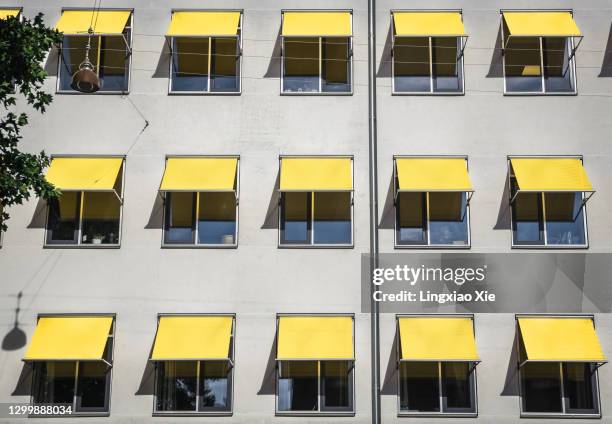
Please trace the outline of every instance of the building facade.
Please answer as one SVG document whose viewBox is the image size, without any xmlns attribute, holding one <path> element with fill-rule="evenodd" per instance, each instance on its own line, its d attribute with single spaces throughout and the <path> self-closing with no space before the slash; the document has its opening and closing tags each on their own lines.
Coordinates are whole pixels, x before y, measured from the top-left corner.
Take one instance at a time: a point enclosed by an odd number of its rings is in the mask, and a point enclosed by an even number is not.
<svg viewBox="0 0 612 424">
<path fill-rule="evenodd" d="M 32 344 L 44 318 L 96 317 L 104 337 L 100 357 L 111 364 L 108 382 L 79 381 L 93 392 L 106 392 L 103 404 L 84 408 L 84 421 L 130 423 L 210 421 L 245 423 L 292 422 L 372 422 L 372 314 L 361 309 L 361 255 L 371 254 L 368 77 L 368 5 L 366 1 L 223 2 L 104 0 L 99 11 L 120 11 L 118 18 L 99 15 L 90 58 L 99 69 L 103 89 L 97 94 L 76 94 L 69 84 L 82 59 L 85 36 L 78 15 L 62 22 L 68 11 L 91 10 L 91 4 L 76 0 L 53 2 L 28 0 L 2 6 L 19 8 L 28 19 L 42 11 L 48 26 L 61 25 L 67 39 L 46 58 L 47 91 L 57 94 L 44 116 L 31 113 L 21 148 L 54 155 L 53 177 L 71 203 L 52 206 L 37 198 L 13 209 L 0 251 L 0 320 L 4 332 L 0 361 L 0 403 L 25 404 L 40 390 L 43 361 L 53 355 Z M 612 120 L 612 1 L 473 1 L 469 2 L 380 0 L 376 2 L 377 210 L 376 230 L 380 253 L 440 252 L 460 248 L 466 253 L 508 253 L 515 250 L 611 253 L 612 226 L 608 221 L 612 173 Z M 471 317 L 477 354 L 471 395 L 466 421 L 515 423 L 526 419 L 516 362 L 517 319 L 513 313 L 479 313 Z M 208 359 L 224 363 L 226 403 L 207 408 L 201 390 L 220 390 L 216 379 L 192 383 L 197 396 L 194 413 L 175 411 L 180 401 L 169 395 L 165 405 L 159 362 L 190 357 L 172 357 L 179 343 L 171 337 L 161 345 L 162 320 L 187 316 L 215 318 L 231 350 L 224 356 L 191 357 L 195 369 L 185 372 L 200 381 Z M 398 315 L 380 314 L 380 415 L 385 424 L 426 418 L 407 417 L 400 396 Z M 433 187 L 401 188 L 398 161 L 410 159 L 463 160 L 469 170 L 469 185 L 446 190 Z M 568 189 L 522 189 L 520 159 L 568 160 L 574 172 Z M 612 371 L 604 364 L 587 392 L 598 406 L 573 413 L 563 400 L 562 412 L 542 413 L 547 422 L 563 417 L 578 423 L 589 417 L 612 423 Z M 334 352 L 294 352 L 284 345 L 291 335 L 309 332 L 300 327 L 326 329 Z M 541 33 L 512 22 L 510 14 L 524 9 L 564 15 L 552 27 L 562 32 Z M 212 10 L 228 14 L 214 19 L 215 32 L 195 33 L 188 16 L 181 22 L 178 14 Z M 612 315 L 608 312 L 592 316 L 603 355 L 612 356 Z M 447 27 L 415 28 L 405 13 L 425 10 L 448 13 Z M 453 420 L 443 399 L 439 408 L 418 407 L 431 423 Z M 335 27 L 299 13 L 331 10 L 342 15 Z M 546 201 L 544 197 L 514 198 L 518 191 L 579 193 Z M 546 207 L 568 210 L 575 225 L 546 225 L 563 219 L 543 211 Z M 315 364 L 315 370 L 282 368 L 290 358 Z M 219 178 L 197 181 L 202 158 Z M 460 209 L 462 218 L 437 218 L 446 224 L 435 234 L 436 213 L 442 215 Z M 58 368 L 55 377 L 79 378 Z M 284 371 L 295 376 L 293 383 L 282 382 Z M 286 318 L 324 319 L 315 324 Z M 405 203 L 410 210 L 404 215 L 394 208 Z M 309 398 L 301 408 L 292 396 Z M 74 406 L 86 395 L 77 388 Z M 6 415 L 0 422 L 15 422 L 17 418 Z M 336 337 L 352 332 L 347 342 Z M 107 179 L 90 175 L 98 169 Z M 86 357 L 65 357 L 89 363 Z"/>
</svg>

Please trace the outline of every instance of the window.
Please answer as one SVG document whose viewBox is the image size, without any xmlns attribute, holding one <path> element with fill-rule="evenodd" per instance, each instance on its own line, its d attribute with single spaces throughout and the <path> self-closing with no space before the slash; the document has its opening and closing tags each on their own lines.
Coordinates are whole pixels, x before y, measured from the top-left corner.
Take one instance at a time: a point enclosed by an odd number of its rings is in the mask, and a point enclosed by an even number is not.
<svg viewBox="0 0 612 424">
<path fill-rule="evenodd" d="M 281 414 L 290 413 L 354 413 L 353 400 L 353 387 L 354 381 L 352 361 L 279 361 L 277 365 L 277 412 Z"/>
<path fill-rule="evenodd" d="M 156 363 L 156 384 L 155 413 L 218 413 L 231 412 L 232 408 L 231 402 L 232 386 L 232 367 L 229 361 L 162 361 Z"/>
<path fill-rule="evenodd" d="M 435 246 L 458 247 L 468 247 L 470 243 L 469 234 L 469 212 L 468 195 L 464 192 L 398 192 L 396 203 L 396 246 Z"/>
<path fill-rule="evenodd" d="M 64 190 L 59 198 L 49 200 L 46 231 L 46 246 L 69 246 L 112 247 L 119 247 L 121 232 L 122 202 L 123 165 L 116 177 L 113 191 L 72 191 Z"/>
<path fill-rule="evenodd" d="M 476 414 L 475 388 L 475 364 L 470 362 L 422 362 L 400 361 L 399 378 L 400 414 Z"/>
<path fill-rule="evenodd" d="M 114 324 L 112 324 L 104 350 L 103 361 L 42 361 L 33 363 L 33 384 L 32 405 L 49 405 L 70 407 L 73 414 L 80 414 L 89 415 L 94 414 L 108 415 L 110 407 L 111 366 L 113 359 Z"/>
<path fill-rule="evenodd" d="M 109 35 L 100 35 L 94 34 L 91 39 L 91 47 L 89 58 L 99 76 L 101 86 L 99 92 L 122 93 L 129 91 L 129 78 L 131 58 L 131 42 L 132 18 L 131 13 L 121 34 Z M 58 92 L 78 93 L 71 87 L 72 77 L 84 60 L 88 41 L 86 28 L 82 35 L 65 33 L 62 44 L 59 65 Z"/>
<path fill-rule="evenodd" d="M 318 245 L 327 246 L 331 245 L 344 246 L 352 245 L 352 192 L 281 192 L 280 211 L 280 245 Z"/>
<path fill-rule="evenodd" d="M 406 93 L 433 94 L 437 93 L 460 94 L 464 92 L 463 73 L 463 39 L 459 37 L 399 37 L 395 36 L 393 50 L 393 93 Z"/>
</svg>

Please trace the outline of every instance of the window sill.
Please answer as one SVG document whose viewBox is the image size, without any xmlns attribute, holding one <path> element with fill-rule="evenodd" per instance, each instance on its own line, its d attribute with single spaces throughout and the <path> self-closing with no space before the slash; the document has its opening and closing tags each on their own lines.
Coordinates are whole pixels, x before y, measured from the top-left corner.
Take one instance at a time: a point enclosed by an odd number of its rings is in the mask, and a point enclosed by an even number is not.
<svg viewBox="0 0 612 424">
<path fill-rule="evenodd" d="M 162 244 L 161 247 L 163 249 L 238 249 L 238 244 L 227 244 L 229 245 L 221 244 L 208 245 L 198 244 Z"/>
<path fill-rule="evenodd" d="M 409 92 L 397 92 L 393 91 L 391 96 L 444 96 L 442 97 L 451 96 L 457 96 L 455 97 L 465 96 L 465 92 Z"/>
<path fill-rule="evenodd" d="M 282 412 L 276 411 L 274 416 L 281 417 L 335 417 L 333 416 L 340 417 L 338 416 L 347 417 L 353 417 L 356 415 L 354 411 L 348 412 L 340 412 L 320 411 L 310 412 L 306 411 L 286 412 Z"/>
<path fill-rule="evenodd" d="M 511 249 L 523 250 L 527 249 L 536 250 L 585 250 L 589 249 L 589 245 L 530 245 L 515 245 L 511 245 Z"/>
<path fill-rule="evenodd" d="M 283 96 L 351 96 L 353 95 L 353 91 L 347 92 L 287 92 L 281 91 L 280 95 Z"/>
<path fill-rule="evenodd" d="M 447 250 L 467 250 L 471 249 L 471 245 L 456 245 L 458 246 L 452 245 L 402 245 L 394 244 L 394 248 L 398 250 L 402 250 L 409 249 L 407 250 L 421 249 L 425 249 L 430 250 L 434 249 Z"/>
<path fill-rule="evenodd" d="M 470 413 L 451 413 L 453 412 L 445 413 L 410 413 L 406 412 L 406 413 L 399 412 L 397 415 L 398 418 L 409 418 L 407 417 L 413 418 L 417 417 L 424 418 L 478 418 L 478 412 Z"/>
<path fill-rule="evenodd" d="M 120 244 L 106 245 L 86 245 L 78 244 L 72 245 L 68 244 L 62 245 L 64 244 L 44 244 L 43 247 L 45 249 L 118 249 L 122 246 Z"/>
<path fill-rule="evenodd" d="M 170 96 L 239 96 L 242 94 L 242 90 L 234 92 L 219 92 L 197 91 L 169 91 L 168 94 Z"/>
<path fill-rule="evenodd" d="M 205 416 L 226 417 L 233 416 L 233 411 L 203 412 L 189 412 L 171 411 L 166 412 L 153 412 L 152 415 L 154 417 L 207 417 Z"/>
<path fill-rule="evenodd" d="M 110 95 L 127 95 L 129 94 L 129 90 L 123 91 L 100 91 L 93 93 L 84 93 L 72 90 L 56 90 L 55 94 L 60 95 L 78 95 L 87 96 Z"/>
<path fill-rule="evenodd" d="M 515 97 L 520 97 L 545 96 L 543 97 L 550 96 L 576 96 L 579 94 L 576 92 L 504 92 L 503 95 L 505 96 L 512 97 L 517 96 Z"/>
<path fill-rule="evenodd" d="M 520 418 L 540 418 L 563 419 L 601 419 L 603 414 L 566 414 L 536 413 L 525 413 L 521 412 Z"/>
<path fill-rule="evenodd" d="M 342 244 L 334 245 L 323 245 L 301 244 L 279 244 L 276 246 L 280 249 L 354 249 L 354 244 L 346 245 Z"/>
<path fill-rule="evenodd" d="M 65 418 L 73 418 L 96 417 L 109 417 L 111 412 L 102 412 L 98 413 L 92 412 L 76 412 L 71 414 L 59 415 L 61 414 L 55 415 L 36 415 L 32 414 L 27 416 L 28 419 L 32 418 L 36 419 L 37 418 L 47 418 L 45 419 L 54 418 L 62 419 Z"/>
</svg>

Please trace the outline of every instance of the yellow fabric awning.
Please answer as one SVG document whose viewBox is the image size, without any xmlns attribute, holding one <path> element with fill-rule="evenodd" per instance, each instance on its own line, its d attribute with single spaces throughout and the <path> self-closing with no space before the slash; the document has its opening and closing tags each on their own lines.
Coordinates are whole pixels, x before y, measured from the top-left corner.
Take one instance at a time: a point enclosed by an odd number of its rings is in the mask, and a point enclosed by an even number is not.
<svg viewBox="0 0 612 424">
<path fill-rule="evenodd" d="M 605 362 L 606 358 L 602 349 L 591 317 L 519 317 L 518 322 L 523 343 L 528 361 L 548 361 L 561 362 L 568 361 L 591 362 Z"/>
<path fill-rule="evenodd" d="M 435 317 L 399 317 L 399 326 L 401 354 L 400 359 L 412 361 L 479 361 L 474 335 L 472 318 L 466 317 Z"/>
<path fill-rule="evenodd" d="M 235 190 L 238 159 L 225 157 L 171 157 L 166 159 L 166 166 L 160 188 L 160 191 L 186 191 L 190 192 L 205 191 L 213 191 L 230 192 Z"/>
<path fill-rule="evenodd" d="M 443 36 L 462 37 L 467 36 L 460 12 L 415 12 L 417 11 L 405 12 L 398 11 L 393 13 L 393 19 L 396 36 L 414 37 L 421 36 Z"/>
<path fill-rule="evenodd" d="M 166 35 L 170 37 L 176 37 L 180 36 L 184 37 L 223 36 L 237 36 L 240 22 L 240 12 L 236 11 L 176 11 L 172 13 L 171 21 Z"/>
<path fill-rule="evenodd" d="M 41 317 L 38 322 L 28 349 L 23 360 L 30 361 L 75 360 L 102 360 L 106 344 L 113 320 L 113 316 L 59 316 L 55 317 Z"/>
<path fill-rule="evenodd" d="M 14 17 L 19 15 L 21 11 L 21 9 L 17 8 L 2 8 L 4 9 L 0 9 L 0 19 L 6 19 L 9 17 Z"/>
<path fill-rule="evenodd" d="M 64 35 L 86 35 L 91 24 L 95 34 L 104 35 L 121 35 L 123 32 L 131 14 L 131 10 L 101 10 L 97 11 L 89 10 L 64 10 L 56 26 L 57 30 L 64 33 Z"/>
<path fill-rule="evenodd" d="M 576 192 L 593 191 L 593 188 L 581 160 L 577 158 L 511 158 L 511 163 L 520 191 L 531 191 L 544 192 L 551 191 Z"/>
<path fill-rule="evenodd" d="M 473 190 L 468 172 L 466 160 L 462 158 L 415 158 L 396 158 L 396 163 L 397 175 L 399 184 L 398 191 L 426 192 L 435 191 L 454 191 L 465 192 Z"/>
<path fill-rule="evenodd" d="M 281 157 L 280 186 L 280 191 L 350 191 L 353 189 L 352 166 L 352 158 L 324 157 Z"/>
<path fill-rule="evenodd" d="M 351 13 L 347 11 L 303 11 L 287 11 L 283 13 L 282 36 L 305 37 L 316 37 L 320 36 L 325 37 L 336 36 L 347 37 L 352 36 L 352 32 Z"/>
<path fill-rule="evenodd" d="M 571 13 L 566 11 L 553 11 L 545 12 L 503 12 L 503 16 L 509 31 L 509 36 L 530 37 L 535 37 L 539 36 L 548 37 L 580 37 L 581 33 Z"/>
<path fill-rule="evenodd" d="M 123 158 L 117 157 L 54 157 L 46 175 L 47 180 L 62 191 L 113 191 L 123 163 Z"/>
<path fill-rule="evenodd" d="M 353 318 L 349 316 L 281 316 L 278 320 L 277 360 L 330 360 L 339 359 L 350 360 L 354 359 L 353 327 Z"/>
<path fill-rule="evenodd" d="M 224 360 L 229 358 L 232 333 L 233 317 L 229 316 L 163 316 L 159 318 L 158 328 L 150 360 Z"/>
</svg>

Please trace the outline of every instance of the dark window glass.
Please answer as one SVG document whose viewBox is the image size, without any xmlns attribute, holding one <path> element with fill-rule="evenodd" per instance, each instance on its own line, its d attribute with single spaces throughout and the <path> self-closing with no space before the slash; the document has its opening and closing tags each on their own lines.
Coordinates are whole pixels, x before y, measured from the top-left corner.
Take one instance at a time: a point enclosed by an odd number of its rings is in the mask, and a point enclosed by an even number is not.
<svg viewBox="0 0 612 424">
<path fill-rule="evenodd" d="M 597 390 L 597 383 L 595 375 L 596 371 L 591 363 L 563 363 L 564 390 L 566 401 L 566 412 L 571 413 L 589 413 L 594 414 L 598 413 Z"/>
<path fill-rule="evenodd" d="M 348 37 L 338 37 L 334 38 L 322 38 L 322 91 L 327 92 L 350 92 L 351 88 L 350 75 L 350 59 L 349 52 L 350 46 Z"/>
<path fill-rule="evenodd" d="M 121 204 L 117 196 L 114 192 L 85 192 L 83 202 L 82 244 L 119 244 L 119 235 Z"/>
<path fill-rule="evenodd" d="M 426 193 L 418 193 L 400 192 L 397 197 L 396 210 L 397 218 L 397 245 L 416 245 L 427 244 L 427 236 L 426 232 L 427 228 Z"/>
<path fill-rule="evenodd" d="M 285 192 L 281 194 L 281 244 L 309 244 L 311 239 L 311 205 L 312 193 L 306 192 Z"/>
<path fill-rule="evenodd" d="M 108 411 L 107 397 L 106 395 L 110 377 L 109 372 L 109 368 L 106 363 L 99 361 L 93 362 L 79 362 L 78 381 L 77 387 L 78 391 L 77 396 L 77 410 L 85 412 L 99 412 Z"/>
<path fill-rule="evenodd" d="M 283 92 L 319 92 L 320 63 L 320 42 L 319 38 L 309 37 L 310 38 L 294 37 L 283 39 L 284 48 L 283 59 L 284 63 L 283 88 Z"/>
<path fill-rule="evenodd" d="M 311 362 L 303 361 L 283 361 L 279 364 L 278 391 L 278 411 L 318 411 L 318 363 L 315 361 Z"/>
<path fill-rule="evenodd" d="M 211 91 L 216 92 L 235 92 L 239 91 L 239 43 L 235 36 L 230 38 L 211 38 Z"/>
<path fill-rule="evenodd" d="M 582 245 L 586 244 L 586 240 L 584 216 L 582 204 L 582 193 L 544 193 L 545 205 L 547 244 L 572 245 Z"/>
<path fill-rule="evenodd" d="M 80 192 L 65 192 L 57 199 L 51 199 L 47 202 L 49 207 L 47 229 L 47 244 L 74 244 L 78 243 L 81 196 Z"/>
<path fill-rule="evenodd" d="M 430 92 L 431 88 L 430 52 L 429 37 L 395 37 L 393 56 L 394 74 L 394 90 L 397 92 Z"/>
<path fill-rule="evenodd" d="M 542 193 L 519 193 L 516 197 L 512 205 L 513 223 L 513 238 L 514 244 L 538 245 L 544 243 L 544 231 L 542 209 Z M 511 192 L 514 197 L 518 186 L 514 177 L 511 182 L 512 186 Z"/>
<path fill-rule="evenodd" d="M 437 362 L 400 362 L 400 410 L 403 412 L 440 412 L 440 384 L 439 367 Z"/>
<path fill-rule="evenodd" d="M 64 362 L 38 362 L 34 364 L 34 373 L 35 389 L 33 395 L 33 404 L 47 404 L 73 406 L 74 397 L 75 382 L 76 372 L 76 363 L 72 361 Z"/>
<path fill-rule="evenodd" d="M 229 374 L 230 370 L 227 361 L 201 361 L 200 366 L 200 410 L 205 411 L 209 410 L 220 411 L 229 411 L 231 408 L 230 397 L 231 399 L 231 391 Z"/>
<path fill-rule="evenodd" d="M 200 193 L 198 227 L 198 243 L 203 244 L 234 244 L 236 231 L 236 195 L 232 192 L 224 193 L 210 192 L 205 193 Z"/>
<path fill-rule="evenodd" d="M 565 37 L 557 38 L 546 37 L 542 39 L 543 51 L 544 69 L 545 87 L 547 92 L 574 92 L 573 77 L 573 70 L 569 61 L 570 54 L 569 49 L 570 39 Z"/>
<path fill-rule="evenodd" d="M 537 37 L 508 37 L 509 31 L 505 26 L 506 42 L 506 47 L 504 51 L 506 92 L 542 92 L 542 79 L 541 58 L 540 39 Z"/>
<path fill-rule="evenodd" d="M 550 363 L 528 362 L 521 367 L 522 393 L 522 403 L 524 412 L 533 413 L 562 413 L 561 392 L 561 373 L 559 363 Z"/>
<path fill-rule="evenodd" d="M 442 381 L 442 394 L 443 398 L 444 412 L 475 412 L 475 406 L 473 400 L 474 391 L 471 368 L 472 364 L 465 362 L 446 362 L 441 363 Z"/>
<path fill-rule="evenodd" d="M 321 384 L 322 402 L 321 409 L 323 410 L 348 411 L 352 410 L 351 372 L 352 366 L 350 362 L 344 361 L 325 361 L 321 363 Z"/>
<path fill-rule="evenodd" d="M 166 194 L 165 204 L 166 208 L 165 219 L 165 231 L 164 242 L 167 244 L 194 244 L 194 224 L 196 193 L 172 192 Z"/>
<path fill-rule="evenodd" d="M 197 362 L 180 362 L 166 361 L 157 363 L 157 368 L 156 411 L 196 411 L 197 376 Z"/>
<path fill-rule="evenodd" d="M 463 88 L 461 62 L 458 58 L 460 53 L 460 38 L 456 37 L 432 37 L 432 64 L 433 86 L 433 91 L 438 92 L 462 92 Z"/>
<path fill-rule="evenodd" d="M 187 37 L 174 37 L 172 42 L 173 46 L 172 57 L 172 79 L 171 83 L 172 91 L 208 91 L 209 42 L 209 38 Z"/>
<path fill-rule="evenodd" d="M 429 195 L 429 220 L 430 244 L 435 245 L 455 245 L 459 246 L 468 244 L 468 226 L 467 199 L 465 193 L 451 192 L 431 192 Z"/>
<path fill-rule="evenodd" d="M 315 244 L 350 244 L 352 240 L 351 219 L 351 194 L 348 192 L 318 192 L 314 194 L 313 208 L 314 212 L 313 231 Z"/>
</svg>

